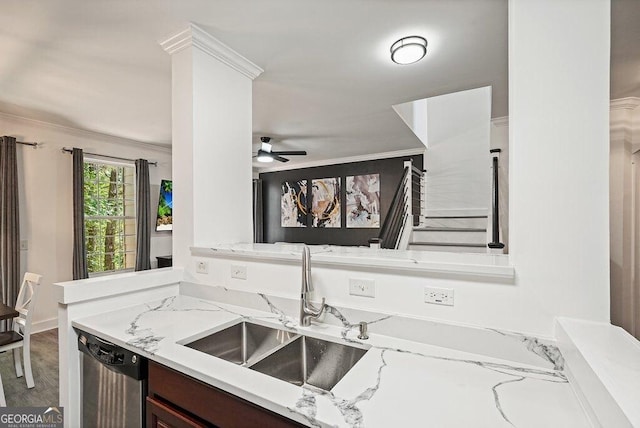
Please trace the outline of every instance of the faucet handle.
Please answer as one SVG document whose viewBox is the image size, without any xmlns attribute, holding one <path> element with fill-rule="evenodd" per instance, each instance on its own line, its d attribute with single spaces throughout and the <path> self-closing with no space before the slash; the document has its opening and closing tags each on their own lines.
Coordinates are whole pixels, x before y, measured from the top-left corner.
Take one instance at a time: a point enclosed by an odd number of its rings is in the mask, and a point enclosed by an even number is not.
<svg viewBox="0 0 640 428">
<path fill-rule="evenodd" d="M 303 307 L 303 311 L 307 314 L 313 316 L 311 317 L 316 318 L 320 317 L 323 313 L 327 306 L 325 302 L 325 298 L 322 298 L 322 300 L 320 308 L 317 308 L 310 303 L 308 303 Z"/>
<path fill-rule="evenodd" d="M 316 318 L 321 316 L 325 310 L 326 308 L 325 298 L 323 297 L 322 299 L 320 308 L 316 309 L 317 313 L 317 315 L 315 315 Z"/>
</svg>

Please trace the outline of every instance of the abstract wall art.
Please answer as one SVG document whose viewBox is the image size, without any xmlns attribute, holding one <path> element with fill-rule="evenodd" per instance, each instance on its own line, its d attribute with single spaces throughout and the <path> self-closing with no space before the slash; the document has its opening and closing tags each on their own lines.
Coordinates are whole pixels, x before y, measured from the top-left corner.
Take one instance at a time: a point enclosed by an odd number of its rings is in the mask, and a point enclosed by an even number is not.
<svg viewBox="0 0 640 428">
<path fill-rule="evenodd" d="M 299 180 L 297 181 L 286 181 L 281 184 L 281 227 L 307 227 L 307 180 Z"/>
<path fill-rule="evenodd" d="M 312 227 L 323 228 L 341 228 L 340 187 L 340 177 L 331 177 L 333 178 L 312 179 L 312 203 L 311 207 L 312 221 Z"/>
<path fill-rule="evenodd" d="M 368 174 L 369 175 L 346 176 L 346 228 L 380 228 L 380 178 L 379 174 Z"/>
</svg>

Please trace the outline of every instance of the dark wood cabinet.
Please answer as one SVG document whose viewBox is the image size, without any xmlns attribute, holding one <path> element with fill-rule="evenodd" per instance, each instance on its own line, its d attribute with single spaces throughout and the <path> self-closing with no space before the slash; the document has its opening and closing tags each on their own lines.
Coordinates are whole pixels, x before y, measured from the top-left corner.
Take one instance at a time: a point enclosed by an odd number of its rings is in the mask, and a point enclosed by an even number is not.
<svg viewBox="0 0 640 428">
<path fill-rule="evenodd" d="M 159 428 L 200 428 L 207 427 L 207 424 L 201 422 L 175 408 L 169 404 L 149 397 L 146 398 L 147 425 L 148 427 Z"/>
<path fill-rule="evenodd" d="M 214 427 L 229 428 L 263 427 L 268 428 L 300 427 L 305 426 L 296 422 L 221 390 L 154 362 L 149 361 L 149 370 L 147 406 L 147 427 L 158 428 Z"/>
<path fill-rule="evenodd" d="M 172 267 L 172 255 L 168 255 L 170 256 L 158 256 L 156 257 L 158 266 L 158 268 L 171 267 Z"/>
</svg>

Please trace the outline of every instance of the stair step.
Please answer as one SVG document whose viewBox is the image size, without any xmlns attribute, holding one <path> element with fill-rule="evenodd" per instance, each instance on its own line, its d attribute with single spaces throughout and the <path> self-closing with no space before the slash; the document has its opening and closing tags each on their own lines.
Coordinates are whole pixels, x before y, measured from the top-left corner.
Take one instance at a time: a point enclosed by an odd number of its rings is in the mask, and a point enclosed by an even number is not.
<svg viewBox="0 0 640 428">
<path fill-rule="evenodd" d="M 484 245 L 474 244 L 469 245 L 465 244 L 447 243 L 433 243 L 415 242 L 408 245 L 409 250 L 417 251 L 438 252 L 465 253 L 485 253 L 489 252 L 488 248 Z"/>
<path fill-rule="evenodd" d="M 414 227 L 413 231 L 424 232 L 485 232 L 488 230 L 485 228 L 475 228 L 453 227 L 446 227 L 430 226 L 425 227 Z"/>
<path fill-rule="evenodd" d="M 477 216 L 427 216 L 424 218 L 429 219 L 461 219 L 480 218 L 488 218 L 488 216 L 484 215 L 479 215 Z"/>
<path fill-rule="evenodd" d="M 486 248 L 488 244 L 470 243 L 462 243 L 440 242 L 422 242 L 418 241 L 416 242 L 410 242 L 409 245 L 430 246 L 454 247 L 460 247 L 481 248 Z"/>
<path fill-rule="evenodd" d="M 477 229 L 486 229 L 488 225 L 488 220 L 487 216 L 462 216 L 458 217 L 448 216 L 436 216 L 432 217 L 424 217 L 423 219 L 421 228 L 427 227 L 442 228 Z"/>
<path fill-rule="evenodd" d="M 464 243 L 473 244 L 478 244 L 485 245 L 488 239 L 486 228 L 479 227 L 433 226 L 413 228 L 410 240 L 413 242 L 432 242 L 452 244 Z"/>
</svg>

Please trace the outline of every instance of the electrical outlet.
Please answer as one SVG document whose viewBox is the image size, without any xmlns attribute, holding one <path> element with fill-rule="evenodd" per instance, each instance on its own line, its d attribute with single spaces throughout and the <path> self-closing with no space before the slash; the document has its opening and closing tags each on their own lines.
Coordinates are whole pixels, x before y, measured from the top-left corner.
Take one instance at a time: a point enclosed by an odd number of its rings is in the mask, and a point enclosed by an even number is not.
<svg viewBox="0 0 640 428">
<path fill-rule="evenodd" d="M 208 262 L 204 261 L 197 261 L 196 264 L 196 272 L 199 273 L 204 274 L 208 274 Z"/>
<path fill-rule="evenodd" d="M 441 288 L 425 287 L 424 290 L 424 302 L 429 303 L 450 306 L 454 305 L 454 289 Z"/>
<path fill-rule="evenodd" d="M 231 277 L 233 278 L 245 280 L 247 279 L 247 269 L 245 265 L 231 265 Z"/>
<path fill-rule="evenodd" d="M 21 240 L 20 243 L 20 250 L 28 250 L 28 241 L 26 240 Z"/>
<path fill-rule="evenodd" d="M 375 297 L 375 281 L 371 279 L 364 279 L 350 278 L 349 283 L 349 294 L 354 295 L 368 297 Z"/>
</svg>

